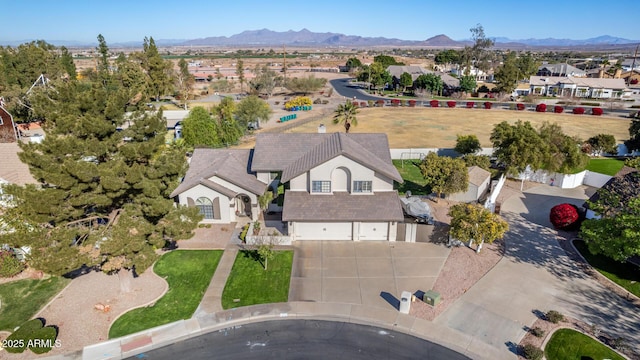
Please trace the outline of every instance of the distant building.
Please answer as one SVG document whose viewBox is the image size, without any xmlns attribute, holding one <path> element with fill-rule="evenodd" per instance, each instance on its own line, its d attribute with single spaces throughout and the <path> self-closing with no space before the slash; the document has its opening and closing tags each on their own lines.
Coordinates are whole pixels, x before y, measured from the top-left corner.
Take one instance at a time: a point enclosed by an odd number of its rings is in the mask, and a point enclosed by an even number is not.
<svg viewBox="0 0 640 360">
<path fill-rule="evenodd" d="M 591 98 L 621 98 L 630 96 L 631 92 L 626 86 L 625 81 L 621 79 L 591 78 L 563 77 L 555 77 L 531 76 L 529 83 L 531 89 L 530 93 L 534 95 Z"/>
<path fill-rule="evenodd" d="M 536 75 L 548 77 L 548 76 L 563 77 L 585 77 L 588 75 L 585 71 L 565 63 L 558 63 L 556 64 L 544 64 L 539 67 Z"/>
</svg>

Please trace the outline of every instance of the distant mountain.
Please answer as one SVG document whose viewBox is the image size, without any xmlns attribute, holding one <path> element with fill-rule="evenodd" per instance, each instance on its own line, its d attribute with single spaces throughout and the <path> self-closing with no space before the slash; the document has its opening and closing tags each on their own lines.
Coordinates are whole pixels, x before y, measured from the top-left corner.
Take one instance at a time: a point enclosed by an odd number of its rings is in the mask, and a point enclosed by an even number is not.
<svg viewBox="0 0 640 360">
<path fill-rule="evenodd" d="M 453 40 L 447 36 L 443 34 L 441 34 L 430 38 L 424 41 L 424 45 L 426 46 L 443 47 L 457 47 L 464 46 L 464 43 Z"/>
<path fill-rule="evenodd" d="M 156 40 L 157 46 L 279 46 L 283 45 L 300 46 L 329 46 L 333 47 L 340 46 L 363 47 L 388 46 L 456 48 L 471 44 L 469 39 L 456 41 L 443 34 L 437 35 L 422 41 L 408 40 L 380 37 L 366 37 L 327 32 L 316 33 L 304 28 L 299 31 L 290 30 L 282 32 L 273 31 L 268 29 L 248 30 L 228 37 L 224 36 L 219 36 L 188 40 L 178 39 L 166 39 Z M 582 40 L 548 38 L 544 39 L 527 39 L 513 40 L 506 37 L 498 37 L 492 38 L 498 48 L 504 48 L 563 47 L 581 46 L 586 47 L 620 45 L 640 43 L 640 40 L 632 40 L 606 35 Z M 48 40 L 46 41 L 58 46 L 63 45 L 71 47 L 93 47 L 98 45 L 94 42 L 88 42 Z M 142 46 L 142 40 L 108 44 L 112 47 L 138 47 Z M 18 41 L 0 41 L 0 45 L 16 46 L 32 40 Z"/>
<path fill-rule="evenodd" d="M 504 37 L 491 38 L 498 44 L 515 43 L 531 46 L 574 46 L 597 45 L 616 45 L 640 43 L 640 40 L 632 40 L 606 35 L 582 40 L 549 38 L 541 39 L 533 39 L 535 38 L 514 40 Z"/>
</svg>

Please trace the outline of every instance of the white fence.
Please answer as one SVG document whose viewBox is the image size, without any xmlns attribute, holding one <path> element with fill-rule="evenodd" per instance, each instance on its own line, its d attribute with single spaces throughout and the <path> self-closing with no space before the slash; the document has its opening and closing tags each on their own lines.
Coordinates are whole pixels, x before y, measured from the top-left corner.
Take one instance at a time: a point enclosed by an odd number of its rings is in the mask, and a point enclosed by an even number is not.
<svg viewBox="0 0 640 360">
<path fill-rule="evenodd" d="M 395 160 L 422 159 L 430 152 L 434 152 L 442 156 L 451 156 L 455 157 L 460 155 L 452 148 L 399 148 L 395 149 L 390 149 L 391 158 Z M 493 153 L 493 148 L 482 148 L 478 154 L 491 156 Z"/>
<path fill-rule="evenodd" d="M 612 176 L 586 170 L 575 174 L 548 173 L 547 171 L 541 170 L 533 172 L 524 172 L 519 175 L 517 179 L 523 179 L 534 182 L 542 183 L 546 183 L 552 186 L 556 186 L 564 189 L 571 188 L 575 188 L 581 185 L 585 185 L 600 188 L 610 180 Z"/>
</svg>

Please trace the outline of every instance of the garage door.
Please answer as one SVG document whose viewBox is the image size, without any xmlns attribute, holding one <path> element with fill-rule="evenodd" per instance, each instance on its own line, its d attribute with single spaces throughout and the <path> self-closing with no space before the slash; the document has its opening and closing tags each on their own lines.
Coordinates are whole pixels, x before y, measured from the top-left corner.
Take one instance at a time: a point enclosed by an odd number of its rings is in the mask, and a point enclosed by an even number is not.
<svg viewBox="0 0 640 360">
<path fill-rule="evenodd" d="M 359 237 L 361 241 L 370 240 L 388 240 L 388 225 L 387 221 L 382 223 L 360 223 L 360 233 Z"/>
<path fill-rule="evenodd" d="M 296 222 L 294 225 L 295 236 L 296 240 L 352 240 L 352 223 L 348 222 L 344 223 L 343 222 L 325 223 L 304 223 Z"/>
</svg>

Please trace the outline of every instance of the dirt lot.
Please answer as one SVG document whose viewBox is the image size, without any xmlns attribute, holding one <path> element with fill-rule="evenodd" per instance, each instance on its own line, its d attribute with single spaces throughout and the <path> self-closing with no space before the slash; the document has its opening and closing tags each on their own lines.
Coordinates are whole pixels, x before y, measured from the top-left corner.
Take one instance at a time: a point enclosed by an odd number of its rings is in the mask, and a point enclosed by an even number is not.
<svg viewBox="0 0 640 360">
<path fill-rule="evenodd" d="M 518 120 L 529 121 L 537 128 L 545 121 L 559 123 L 566 134 L 584 139 L 602 133 L 612 134 L 619 142 L 628 138 L 629 120 L 621 117 L 603 117 L 588 115 L 537 113 L 530 111 L 470 109 L 426 108 L 386 108 L 364 108 L 359 110 L 357 126 L 351 126 L 351 132 L 365 133 L 372 132 L 382 132 L 388 135 L 391 148 L 422 147 L 455 147 L 456 134 L 475 134 L 485 148 L 492 146 L 489 138 L 494 125 L 504 121 L 514 123 Z M 292 129 L 287 132 L 316 132 L 319 124 L 323 123 L 327 128 L 327 132 L 345 131 L 342 126 L 333 124 L 330 117 L 311 122 Z"/>
</svg>

